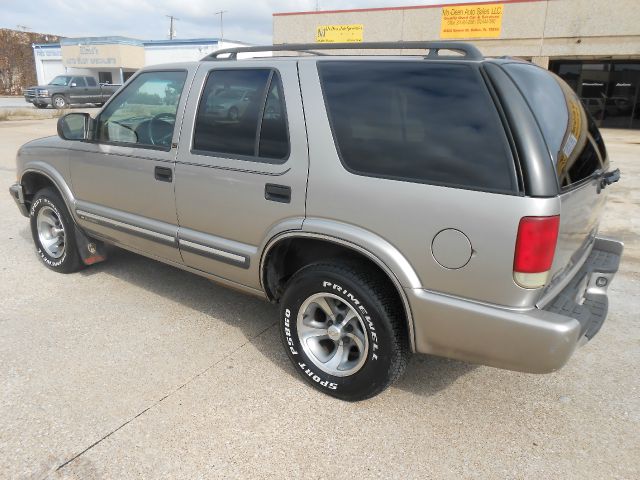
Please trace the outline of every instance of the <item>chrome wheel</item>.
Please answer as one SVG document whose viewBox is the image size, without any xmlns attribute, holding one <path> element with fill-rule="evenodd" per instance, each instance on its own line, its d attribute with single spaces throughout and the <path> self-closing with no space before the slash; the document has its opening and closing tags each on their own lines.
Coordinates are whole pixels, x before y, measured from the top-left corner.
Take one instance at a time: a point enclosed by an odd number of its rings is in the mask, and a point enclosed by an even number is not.
<svg viewBox="0 0 640 480">
<path fill-rule="evenodd" d="M 56 96 L 53 100 L 54 106 L 59 109 L 64 108 L 66 105 L 66 101 L 63 97 L 59 96 Z"/>
<path fill-rule="evenodd" d="M 40 244 L 44 250 L 51 258 L 56 259 L 62 257 L 65 251 L 65 231 L 61 220 L 56 212 L 52 207 L 45 205 L 38 212 L 36 220 L 37 230 Z"/>
<path fill-rule="evenodd" d="M 300 308 L 297 318 L 297 333 L 304 352 L 313 363 L 324 372 L 334 376 L 341 377 L 352 375 L 362 368 L 366 360 L 369 346 L 368 338 L 363 320 L 354 308 L 335 295 L 327 293 L 319 293 L 307 298 Z"/>
</svg>

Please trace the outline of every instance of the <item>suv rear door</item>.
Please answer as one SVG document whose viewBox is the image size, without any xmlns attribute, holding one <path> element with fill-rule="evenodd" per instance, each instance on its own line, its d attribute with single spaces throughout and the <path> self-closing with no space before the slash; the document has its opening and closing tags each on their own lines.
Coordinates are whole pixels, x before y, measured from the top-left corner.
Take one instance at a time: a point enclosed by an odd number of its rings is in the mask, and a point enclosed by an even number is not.
<svg viewBox="0 0 640 480">
<path fill-rule="evenodd" d="M 286 60 L 265 62 L 248 60 L 240 63 L 203 62 L 198 70 L 188 102 L 176 167 L 176 201 L 179 224 L 179 246 L 186 265 L 250 287 L 259 288 L 259 266 L 261 246 L 273 235 L 281 231 L 301 228 L 305 213 L 305 201 L 308 166 L 307 138 L 296 61 Z"/>
<path fill-rule="evenodd" d="M 523 94 L 538 122 L 551 156 L 558 180 L 561 204 L 560 227 L 557 246 L 552 267 L 551 280 L 547 287 L 547 291 L 570 277 L 575 268 L 579 267 L 591 250 L 606 200 L 606 191 L 600 189 L 598 175 L 609 167 L 606 150 L 601 136 L 590 114 L 586 112 L 579 98 L 562 79 L 539 67 L 524 63 L 505 64 L 504 68 Z"/>
</svg>

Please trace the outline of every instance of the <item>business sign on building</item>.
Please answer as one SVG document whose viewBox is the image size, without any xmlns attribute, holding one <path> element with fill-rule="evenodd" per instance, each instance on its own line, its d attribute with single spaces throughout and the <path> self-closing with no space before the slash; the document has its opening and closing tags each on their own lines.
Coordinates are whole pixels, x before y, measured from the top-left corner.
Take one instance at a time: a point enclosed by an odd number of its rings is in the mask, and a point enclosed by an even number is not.
<svg viewBox="0 0 640 480">
<path fill-rule="evenodd" d="M 144 47 L 135 45 L 109 44 L 67 45 L 63 44 L 61 48 L 62 52 L 62 59 L 65 67 L 86 68 L 95 68 L 99 67 L 108 68 L 141 68 L 144 64 Z"/>
<path fill-rule="evenodd" d="M 501 33 L 503 10 L 503 4 L 486 4 L 476 5 L 472 4 L 463 6 L 442 7 L 442 12 L 440 38 L 449 39 L 490 38 L 499 38 Z"/>
<path fill-rule="evenodd" d="M 316 32 L 316 43 L 333 43 L 356 42 L 363 42 L 363 34 L 364 26 L 361 24 L 351 24 L 349 25 L 322 25 L 317 27 Z"/>
</svg>

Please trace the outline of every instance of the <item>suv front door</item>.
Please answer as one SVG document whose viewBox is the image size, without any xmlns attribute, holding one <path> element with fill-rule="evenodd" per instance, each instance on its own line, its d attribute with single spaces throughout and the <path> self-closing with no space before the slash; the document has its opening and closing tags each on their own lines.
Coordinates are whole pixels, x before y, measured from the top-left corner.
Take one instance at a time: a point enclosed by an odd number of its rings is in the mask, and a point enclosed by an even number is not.
<svg viewBox="0 0 640 480">
<path fill-rule="evenodd" d="M 176 243 L 177 229 L 174 190 L 175 145 L 178 141 L 180 116 L 187 96 L 181 94 L 196 67 L 189 70 L 155 70 L 142 72 L 114 98 L 96 119 L 93 140 L 75 143 L 70 147 L 70 167 L 73 187 L 76 198 L 76 214 L 82 227 L 99 236 L 146 254 L 181 263 L 181 257 Z"/>
<path fill-rule="evenodd" d="M 179 243 L 184 263 L 192 267 L 253 288 L 260 288 L 258 275 L 261 248 L 270 236 L 283 229 L 293 230 L 301 228 L 305 213 L 305 200 L 308 165 L 307 138 L 296 61 L 272 61 L 268 67 L 263 62 L 247 60 L 236 66 L 226 68 L 222 62 L 203 62 L 193 83 L 204 87 L 192 90 L 185 116 L 195 120 L 183 123 L 183 140 L 176 162 L 176 203 L 179 221 Z"/>
</svg>

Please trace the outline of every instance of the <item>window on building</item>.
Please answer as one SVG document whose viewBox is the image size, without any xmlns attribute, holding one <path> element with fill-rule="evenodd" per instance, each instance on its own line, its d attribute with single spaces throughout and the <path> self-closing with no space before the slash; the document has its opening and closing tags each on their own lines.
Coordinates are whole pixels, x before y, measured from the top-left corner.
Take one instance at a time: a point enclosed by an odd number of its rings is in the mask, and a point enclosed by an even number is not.
<svg viewBox="0 0 640 480">
<path fill-rule="evenodd" d="M 200 100 L 195 125 L 193 147 L 194 153 L 211 154 L 238 157 L 245 160 L 281 163 L 288 157 L 289 145 L 285 109 L 279 76 L 270 69 L 244 69 L 240 70 L 215 70 L 210 73 Z"/>
<path fill-rule="evenodd" d="M 112 77 L 112 73 L 110 72 L 100 72 L 98 73 L 99 79 L 99 83 L 104 84 L 112 84 L 113 82 Z"/>
<path fill-rule="evenodd" d="M 514 163 L 498 113 L 478 71 L 468 65 L 425 62 L 393 61 L 320 61 L 318 65 L 326 105 L 340 156 L 347 169 L 358 174 L 416 182 L 509 193 L 516 191 L 517 186 Z"/>
<path fill-rule="evenodd" d="M 114 98 L 103 111 L 97 119 L 96 140 L 102 142 L 131 144 L 142 146 L 169 149 L 171 144 L 175 124 L 177 108 L 183 89 L 187 73 L 183 71 L 151 71 L 139 75 Z"/>
</svg>

